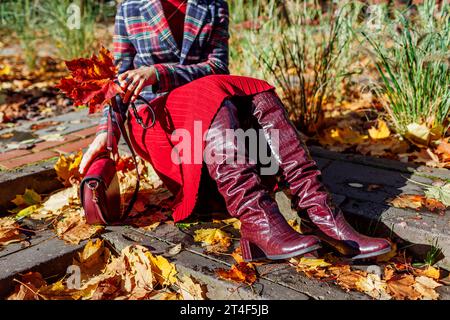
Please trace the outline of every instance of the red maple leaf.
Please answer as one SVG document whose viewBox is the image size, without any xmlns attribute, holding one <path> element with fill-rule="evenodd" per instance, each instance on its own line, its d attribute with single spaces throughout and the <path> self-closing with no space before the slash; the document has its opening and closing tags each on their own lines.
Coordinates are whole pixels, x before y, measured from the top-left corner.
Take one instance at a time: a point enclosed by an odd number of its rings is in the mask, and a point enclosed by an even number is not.
<svg viewBox="0 0 450 320">
<path fill-rule="evenodd" d="M 93 113 L 102 109 L 105 104 L 118 93 L 123 93 L 119 85 L 115 81 L 117 73 L 117 69 L 114 64 L 112 54 L 106 48 L 102 47 L 98 55 L 93 55 L 90 59 L 82 58 L 64 62 L 70 72 L 70 76 L 62 79 L 56 87 L 63 91 L 69 97 L 74 100 L 75 106 L 85 105 L 89 105 L 89 113 Z"/>
</svg>

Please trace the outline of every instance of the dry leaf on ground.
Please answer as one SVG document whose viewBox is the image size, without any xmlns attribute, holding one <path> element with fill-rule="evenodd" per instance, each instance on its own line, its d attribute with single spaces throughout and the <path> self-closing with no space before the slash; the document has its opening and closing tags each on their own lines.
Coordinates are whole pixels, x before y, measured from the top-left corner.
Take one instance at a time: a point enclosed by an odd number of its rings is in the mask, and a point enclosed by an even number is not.
<svg viewBox="0 0 450 320">
<path fill-rule="evenodd" d="M 84 217 L 81 213 L 81 209 L 76 207 L 71 207 L 66 209 L 63 216 L 60 220 L 55 223 L 55 230 L 59 238 L 73 244 L 77 244 L 83 240 L 88 239 L 97 234 L 105 228 L 99 225 L 88 225 Z"/>
<path fill-rule="evenodd" d="M 144 229 L 144 230 L 148 231 L 152 231 L 158 227 L 161 223 L 162 222 L 166 221 L 168 217 L 163 213 L 159 211 L 154 212 L 141 214 L 139 216 L 131 218 L 128 222 L 130 224 L 135 227 Z"/>
<path fill-rule="evenodd" d="M 30 215 L 31 218 L 36 219 L 50 218 L 61 214 L 66 206 L 79 205 L 78 192 L 78 185 L 72 185 L 74 186 L 57 191 L 49 196 L 42 204 L 41 206 Z"/>
<path fill-rule="evenodd" d="M 20 232 L 19 228 L 19 224 L 13 218 L 9 217 L 3 217 L 5 218 L 0 218 L 0 247 L 5 246 L 11 243 L 18 242 L 19 242 L 25 239 L 25 236 Z"/>
<path fill-rule="evenodd" d="M 220 229 L 214 228 L 210 228 L 206 229 L 199 229 L 195 231 L 194 241 L 202 243 L 202 246 L 206 247 L 206 250 L 212 252 L 226 252 L 231 244 L 231 238 L 229 234 L 225 232 Z"/>
<path fill-rule="evenodd" d="M 427 267 L 423 269 L 419 268 L 414 269 L 414 274 L 418 276 L 425 276 L 431 278 L 435 280 L 439 280 L 441 276 L 441 273 L 439 269 L 432 266 L 425 266 Z"/>
<path fill-rule="evenodd" d="M 221 278 L 239 283 L 244 283 L 250 285 L 254 283 L 257 279 L 256 271 L 254 267 L 251 263 L 242 262 L 233 265 L 230 270 L 220 269 L 216 270 L 217 275 Z"/>
<path fill-rule="evenodd" d="M 395 275 L 391 279 L 387 281 L 388 293 L 395 299 L 399 300 L 403 300 L 407 299 L 410 300 L 415 300 L 420 299 L 421 295 L 418 291 L 415 290 L 414 285 L 415 283 L 414 276 L 410 275 Z"/>
<path fill-rule="evenodd" d="M 39 300 L 40 297 L 38 292 L 41 287 L 46 285 L 46 281 L 45 281 L 40 273 L 36 272 L 30 272 L 21 276 L 20 282 L 17 283 L 13 292 L 6 300 Z"/>
<path fill-rule="evenodd" d="M 385 121 L 378 119 L 376 125 L 367 130 L 371 139 L 375 140 L 388 138 L 390 135 L 390 131 Z"/>
<path fill-rule="evenodd" d="M 443 203 L 436 199 L 431 199 L 421 195 L 407 194 L 402 194 L 388 201 L 392 206 L 399 208 L 409 208 L 417 210 L 420 210 L 421 208 L 425 208 L 432 212 L 437 212 L 441 214 L 445 211 L 446 207 Z"/>
<path fill-rule="evenodd" d="M 71 186 L 74 181 L 80 181 L 81 177 L 79 171 L 79 166 L 83 155 L 81 150 L 76 154 L 71 154 L 67 156 L 61 154 L 59 158 L 54 167 L 58 177 L 63 183 L 67 187 Z"/>
<path fill-rule="evenodd" d="M 110 256 L 110 251 L 104 245 L 103 241 L 99 239 L 89 240 L 85 246 L 82 251 L 77 254 L 73 261 L 73 265 L 80 267 L 82 279 L 96 275 L 103 271 L 107 264 L 109 260 Z"/>
<path fill-rule="evenodd" d="M 178 285 L 180 289 L 180 293 L 184 300 L 206 300 L 207 298 L 206 294 L 207 292 L 206 286 L 202 285 L 191 276 L 185 275 L 183 275 L 177 282 Z"/>
<path fill-rule="evenodd" d="M 424 276 L 420 276 L 415 278 L 415 280 L 414 289 L 422 295 L 422 299 L 429 300 L 435 300 L 439 298 L 439 294 L 434 289 L 442 285 L 438 283 L 434 280 L 428 277 Z"/>
<path fill-rule="evenodd" d="M 158 282 L 163 286 L 168 285 L 174 284 L 177 280 L 175 276 L 177 272 L 175 265 L 169 262 L 165 257 L 161 256 L 154 256 L 150 254 L 150 259 L 152 263 L 152 269 Z"/>
<path fill-rule="evenodd" d="M 399 208 L 406 208 L 419 209 L 422 207 L 423 203 L 424 197 L 420 195 L 404 194 L 402 194 L 389 201 L 392 206 Z"/>
<path fill-rule="evenodd" d="M 387 286 L 386 282 L 382 281 L 379 275 L 370 273 L 365 278 L 361 279 L 357 284 L 357 289 L 360 291 L 365 293 L 375 299 L 380 300 L 388 300 L 392 298 L 387 292 Z"/>
<path fill-rule="evenodd" d="M 425 193 L 424 191 L 425 195 L 428 199 L 433 199 L 437 200 L 443 204 L 445 206 L 450 206 L 450 183 L 445 183 L 447 184 L 437 185 L 432 185 L 426 188 Z"/>
</svg>

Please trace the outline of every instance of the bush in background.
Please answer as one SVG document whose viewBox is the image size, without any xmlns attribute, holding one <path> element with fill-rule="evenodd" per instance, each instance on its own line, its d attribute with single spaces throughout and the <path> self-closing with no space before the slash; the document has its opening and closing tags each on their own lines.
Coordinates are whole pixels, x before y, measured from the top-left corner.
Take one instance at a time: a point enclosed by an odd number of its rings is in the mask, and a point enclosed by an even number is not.
<svg viewBox="0 0 450 320">
<path fill-rule="evenodd" d="M 372 47 L 381 81 L 377 89 L 380 95 L 385 97 L 384 106 L 398 132 L 408 138 L 426 144 L 438 139 L 447 131 L 450 108 L 450 78 L 449 65 L 450 57 L 449 53 L 450 43 L 450 18 L 448 5 L 438 8 L 434 0 L 429 0 L 421 7 L 415 16 L 408 16 L 404 13 L 397 11 L 397 17 L 377 35 L 363 33 Z"/>
</svg>

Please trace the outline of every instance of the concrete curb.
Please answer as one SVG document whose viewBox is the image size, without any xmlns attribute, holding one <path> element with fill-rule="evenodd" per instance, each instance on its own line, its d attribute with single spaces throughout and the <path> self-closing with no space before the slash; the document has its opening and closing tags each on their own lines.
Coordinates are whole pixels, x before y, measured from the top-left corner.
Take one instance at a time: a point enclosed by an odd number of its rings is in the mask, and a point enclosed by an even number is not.
<svg viewBox="0 0 450 320">
<path fill-rule="evenodd" d="M 36 243 L 22 249 L 0 257 L 0 297 L 4 297 L 11 292 L 15 285 L 14 278 L 20 278 L 20 274 L 23 274 L 32 271 L 40 272 L 44 278 L 49 278 L 60 277 L 64 275 L 68 266 L 71 265 L 74 254 L 84 246 L 85 242 L 75 245 L 70 245 L 55 237 L 55 234 L 51 231 L 47 231 L 41 235 L 41 239 Z"/>
<path fill-rule="evenodd" d="M 0 212 L 5 211 L 13 207 L 14 205 L 11 201 L 19 194 L 23 194 L 26 188 L 33 189 L 40 194 L 46 194 L 63 187 L 61 183 L 58 179 L 54 167 L 55 161 L 53 158 L 45 161 L 33 164 L 14 170 L 1 172 L 0 177 Z"/>
</svg>

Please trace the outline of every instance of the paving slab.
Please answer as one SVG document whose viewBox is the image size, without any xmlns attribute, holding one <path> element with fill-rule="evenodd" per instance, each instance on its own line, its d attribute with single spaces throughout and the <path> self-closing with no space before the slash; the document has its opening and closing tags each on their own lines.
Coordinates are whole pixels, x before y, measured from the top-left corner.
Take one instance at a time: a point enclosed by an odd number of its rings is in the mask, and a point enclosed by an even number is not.
<svg viewBox="0 0 450 320">
<path fill-rule="evenodd" d="M 351 197 L 356 199 L 381 203 L 386 203 L 387 200 L 401 194 L 423 194 L 423 187 L 417 184 L 420 183 L 430 185 L 433 183 L 433 178 L 421 176 L 417 172 L 408 174 L 393 170 L 376 167 L 372 167 L 355 163 L 339 160 L 335 160 L 322 171 L 324 184 L 333 192 Z M 450 172 L 447 172 L 446 178 L 450 178 Z"/>
<path fill-rule="evenodd" d="M 49 160 L 33 164 L 13 170 L 5 171 L 0 171 L 0 216 L 7 215 L 7 210 L 13 207 L 11 200 L 15 198 L 16 195 L 23 194 L 26 188 L 33 189 L 40 194 L 47 194 L 62 187 L 61 183 L 58 179 L 54 167 L 55 160 Z"/>
<path fill-rule="evenodd" d="M 341 208 L 354 223 L 357 218 L 361 219 L 358 229 L 372 234 L 383 235 L 402 240 L 406 248 L 418 258 L 424 258 L 436 242 L 442 253 L 441 259 L 436 265 L 450 271 L 450 218 L 448 214 L 444 216 L 440 216 L 436 214 L 422 213 L 419 217 L 416 211 L 396 208 L 367 201 L 361 201 L 350 199 Z"/>
<path fill-rule="evenodd" d="M 59 239 L 54 236 L 25 248 L 0 257 L 0 297 L 3 297 L 10 293 L 15 284 L 13 279 L 18 277 L 22 274 L 32 271 L 40 272 L 45 279 L 50 278 L 55 280 L 63 276 L 66 272 L 68 266 L 71 265 L 74 254 L 84 246 L 85 242 L 75 245 L 70 245 Z"/>
<path fill-rule="evenodd" d="M 308 148 L 313 158 L 318 157 L 333 160 L 340 160 L 365 165 L 371 167 L 377 167 L 399 172 L 410 173 L 419 173 L 425 176 L 428 175 L 437 178 L 441 178 L 449 180 L 449 170 L 441 168 L 432 168 L 422 165 L 410 162 L 405 163 L 395 160 L 361 155 L 361 154 L 340 153 L 331 151 L 319 146 L 309 146 Z"/>
</svg>

